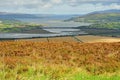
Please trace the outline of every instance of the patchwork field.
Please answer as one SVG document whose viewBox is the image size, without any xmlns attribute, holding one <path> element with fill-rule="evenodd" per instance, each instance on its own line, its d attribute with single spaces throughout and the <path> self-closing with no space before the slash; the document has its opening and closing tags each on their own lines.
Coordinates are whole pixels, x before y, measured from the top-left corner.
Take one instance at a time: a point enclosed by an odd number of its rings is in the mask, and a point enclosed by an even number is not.
<svg viewBox="0 0 120 80">
<path fill-rule="evenodd" d="M 104 43 L 87 43 L 71 42 L 67 42 L 61 41 L 57 42 L 51 42 L 29 41 L 22 40 L 20 41 L 6 41 L 0 42 L 0 80 L 119 80 L 120 78 L 120 42 Z"/>
<path fill-rule="evenodd" d="M 41 38 L 29 39 L 24 39 L 21 41 L 25 41 L 23 40 L 28 41 L 34 41 L 47 42 L 62 42 L 60 41 L 65 42 L 78 42 L 72 37 L 54 37 L 52 38 Z M 21 39 L 20 38 L 20 40 L 21 40 Z M 18 41 L 19 41 L 19 40 L 18 39 Z"/>
<path fill-rule="evenodd" d="M 120 38 L 110 37 L 98 36 L 88 35 L 86 36 L 77 36 L 77 38 L 84 42 L 93 42 L 91 43 L 96 42 L 120 42 Z"/>
<path fill-rule="evenodd" d="M 60 41 L 61 43 L 61 41 L 66 42 L 83 42 L 88 43 L 101 42 L 120 42 L 120 38 L 110 37 L 97 36 L 91 35 L 88 35 L 84 36 L 74 36 L 64 37 L 60 37 L 46 38 L 42 38 L 28 39 L 23 39 L 26 41 L 30 41 L 28 40 L 32 41 L 36 41 L 49 42 L 55 42 L 53 41 L 58 42 Z"/>
</svg>

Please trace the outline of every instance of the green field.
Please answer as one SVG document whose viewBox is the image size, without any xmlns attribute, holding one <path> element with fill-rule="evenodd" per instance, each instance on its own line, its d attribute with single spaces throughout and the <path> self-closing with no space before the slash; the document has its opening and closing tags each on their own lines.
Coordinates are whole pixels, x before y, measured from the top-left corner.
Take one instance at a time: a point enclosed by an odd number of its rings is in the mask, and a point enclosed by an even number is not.
<svg viewBox="0 0 120 80">
<path fill-rule="evenodd" d="M 67 21 L 72 20 L 76 22 L 85 22 L 94 23 L 98 23 L 111 22 L 119 22 L 120 20 L 120 13 L 97 13 L 93 14 L 89 14 L 79 17 L 72 18 Z"/>
<path fill-rule="evenodd" d="M 2 22 L 0 24 L 0 33 L 51 33 L 42 29 L 43 26 L 39 24 L 23 23 L 25 22 L 16 21 L 4 20 L 2 20 Z"/>
</svg>

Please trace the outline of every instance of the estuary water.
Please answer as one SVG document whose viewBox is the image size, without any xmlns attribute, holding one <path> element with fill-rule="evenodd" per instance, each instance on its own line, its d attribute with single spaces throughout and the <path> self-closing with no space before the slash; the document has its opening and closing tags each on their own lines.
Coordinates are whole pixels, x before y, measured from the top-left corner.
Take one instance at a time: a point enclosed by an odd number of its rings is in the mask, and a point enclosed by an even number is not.
<svg viewBox="0 0 120 80">
<path fill-rule="evenodd" d="M 9 38 L 7 39 L 12 38 L 12 39 L 15 38 L 15 39 L 18 38 L 33 38 L 38 37 L 36 38 L 41 37 L 39 38 L 45 37 L 49 37 L 62 36 L 75 35 L 84 34 L 88 34 L 86 32 L 79 30 L 81 29 L 74 29 L 69 27 L 87 26 L 91 24 L 87 23 L 83 23 L 70 21 L 71 22 L 65 22 L 61 20 L 54 20 L 56 19 L 51 20 L 37 19 L 18 19 L 16 20 L 20 20 L 24 22 L 32 23 L 37 24 L 41 24 L 45 26 L 43 27 L 50 27 L 49 29 L 43 28 L 45 30 L 51 32 L 51 34 L 47 33 L 49 34 L 34 34 L 20 33 L 0 33 L 0 39 L 4 39 L 5 37 L 5 39 Z M 58 27 L 54 29 L 55 28 L 51 28 L 54 27 Z M 63 27 L 65 28 L 60 28 Z"/>
</svg>

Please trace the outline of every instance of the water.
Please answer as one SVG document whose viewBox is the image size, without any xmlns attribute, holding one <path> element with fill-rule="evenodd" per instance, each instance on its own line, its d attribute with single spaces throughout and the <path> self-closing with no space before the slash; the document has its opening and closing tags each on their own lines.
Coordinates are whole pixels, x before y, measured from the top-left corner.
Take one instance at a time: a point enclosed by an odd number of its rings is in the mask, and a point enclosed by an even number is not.
<svg viewBox="0 0 120 80">
<path fill-rule="evenodd" d="M 64 22 L 60 20 L 56 19 L 58 20 L 54 19 L 49 20 L 51 19 L 25 19 L 21 18 L 23 19 L 18 19 L 16 20 L 20 20 L 24 22 L 32 23 L 37 24 L 41 24 L 45 26 L 46 27 L 58 27 L 57 29 L 49 29 L 51 28 L 47 29 L 44 28 L 44 30 L 51 32 L 53 33 L 49 34 L 32 34 L 18 33 L 2 33 L 0 34 L 0 38 L 6 38 L 4 39 L 9 38 L 26 38 L 41 37 L 50 37 L 61 36 L 72 35 L 87 34 L 86 32 L 82 31 L 79 29 L 73 29 L 71 28 L 71 30 L 69 27 L 75 27 L 82 26 L 87 26 L 91 24 L 87 23 L 83 23 L 77 22 L 70 21 L 72 22 Z M 59 30 L 59 27 L 63 27 L 67 27 L 70 29 L 65 28 L 66 29 L 62 29 L 60 28 Z"/>
<path fill-rule="evenodd" d="M 13 39 L 26 38 L 39 38 L 37 37 L 42 38 L 51 37 L 62 36 L 75 35 L 77 34 L 67 33 L 63 33 L 65 32 L 58 34 L 32 34 L 18 33 L 1 33 L 0 35 L 0 39 Z"/>
<path fill-rule="evenodd" d="M 76 22 L 73 21 L 65 22 L 61 20 L 51 19 L 53 20 L 40 19 L 19 19 L 17 20 L 21 20 L 21 21 L 35 24 L 41 24 L 45 26 L 46 27 L 74 27 L 83 26 L 87 26 L 91 24 L 92 23 L 88 23 Z"/>
<path fill-rule="evenodd" d="M 26 38 L 39 37 L 51 37 L 59 35 L 57 34 L 31 34 L 19 33 L 8 33 L 10 34 L 6 33 L 2 33 L 4 34 L 0 34 L 0 38 L 4 38 L 2 39 L 6 38 L 4 39 L 11 38 Z"/>
</svg>

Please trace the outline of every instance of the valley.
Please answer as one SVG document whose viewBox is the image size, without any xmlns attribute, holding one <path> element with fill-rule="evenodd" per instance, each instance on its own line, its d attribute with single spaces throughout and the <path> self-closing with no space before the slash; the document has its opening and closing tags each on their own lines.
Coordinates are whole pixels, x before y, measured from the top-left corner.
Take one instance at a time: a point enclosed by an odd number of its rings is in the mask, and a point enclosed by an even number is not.
<svg viewBox="0 0 120 80">
<path fill-rule="evenodd" d="M 0 13 L 0 80 L 119 80 L 120 78 L 120 19 L 119 10 L 108 10 L 106 11 L 94 12 L 84 15 L 72 15 L 38 14 L 26 14 L 4 13 Z"/>
</svg>

